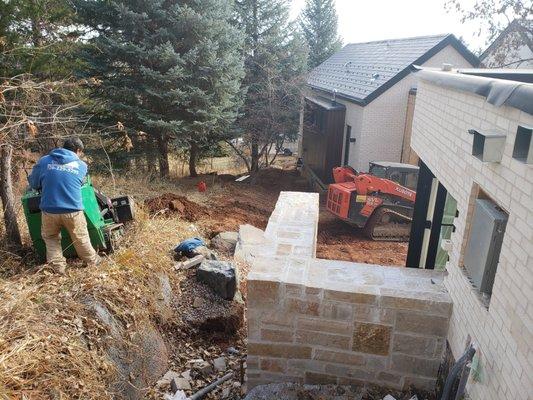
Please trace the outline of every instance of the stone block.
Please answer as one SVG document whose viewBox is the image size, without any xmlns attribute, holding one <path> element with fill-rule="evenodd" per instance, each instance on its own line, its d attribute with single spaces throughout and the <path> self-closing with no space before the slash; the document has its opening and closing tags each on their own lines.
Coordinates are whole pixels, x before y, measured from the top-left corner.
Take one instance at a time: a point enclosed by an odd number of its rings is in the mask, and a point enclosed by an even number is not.
<svg viewBox="0 0 533 400">
<path fill-rule="evenodd" d="M 320 303 L 315 301 L 308 301 L 299 299 L 291 298 L 286 298 L 286 310 L 291 313 L 311 315 L 318 316 L 319 312 Z"/>
<path fill-rule="evenodd" d="M 434 391 L 437 383 L 437 378 L 428 378 L 416 376 L 406 376 L 404 379 L 403 389 L 406 390 L 410 387 L 413 387 L 431 392 Z"/>
<path fill-rule="evenodd" d="M 269 342 L 278 342 L 293 343 L 293 331 L 288 331 L 268 329 L 261 329 L 261 340 Z"/>
<path fill-rule="evenodd" d="M 340 352 L 328 350 L 319 349 L 315 349 L 312 358 L 315 360 L 332 363 L 354 365 L 363 365 L 367 362 L 363 355 L 349 352 Z"/>
<path fill-rule="evenodd" d="M 410 374 L 420 375 L 424 377 L 436 377 L 440 364 L 440 359 L 428 359 L 415 357 L 399 354 L 393 354 L 391 360 L 391 367 L 393 371 Z"/>
<path fill-rule="evenodd" d="M 368 323 L 356 322 L 353 338 L 353 342 L 352 351 L 380 355 L 388 355 L 389 351 L 392 328 L 390 326 Z"/>
<path fill-rule="evenodd" d="M 325 368 L 325 372 L 334 376 L 351 378 L 366 381 L 366 382 L 371 381 L 375 378 L 375 372 L 362 368 L 352 368 L 345 365 L 333 364 L 326 364 Z"/>
<path fill-rule="evenodd" d="M 280 283 L 275 281 L 256 280 L 248 279 L 247 284 L 247 294 L 248 292 L 247 303 L 248 307 L 270 308 L 273 305 L 278 305 L 280 293 Z"/>
<path fill-rule="evenodd" d="M 228 300 L 232 300 L 236 292 L 236 277 L 234 265 L 229 262 L 214 260 L 204 260 L 201 264 L 196 273 L 197 280 L 204 283 L 222 298 Z"/>
<path fill-rule="evenodd" d="M 248 309 L 248 321 L 256 321 L 264 327 L 282 327 L 286 328 L 295 326 L 296 320 L 294 316 L 280 311 L 275 309 L 267 310 L 253 310 Z"/>
<path fill-rule="evenodd" d="M 396 321 L 395 330 L 399 332 L 407 332 L 425 335 L 432 335 L 441 337 L 445 337 L 448 331 L 449 319 L 446 317 L 442 317 L 418 313 L 402 311 L 398 311 Z"/>
<path fill-rule="evenodd" d="M 211 245 L 217 250 L 225 252 L 230 253 L 234 252 L 239 236 L 239 232 L 224 231 L 215 236 L 211 241 Z"/>
<path fill-rule="evenodd" d="M 433 338 L 395 333 L 393 336 L 393 346 L 392 348 L 393 352 L 399 352 L 408 355 L 425 357 L 430 358 L 434 357 L 437 339 Z"/>
<path fill-rule="evenodd" d="M 257 369 L 259 368 L 259 364 L 260 358 L 256 356 L 248 355 L 247 355 L 246 359 L 246 363 L 247 369 Z"/>
<path fill-rule="evenodd" d="M 304 383 L 307 384 L 318 385 L 337 384 L 337 377 L 338 376 L 321 373 L 311 372 L 306 372 L 304 378 Z"/>
<path fill-rule="evenodd" d="M 332 333 L 343 335 L 351 335 L 353 331 L 353 324 L 344 322 L 332 320 L 327 320 L 320 318 L 298 317 L 297 322 L 297 328 L 303 330 L 323 332 Z"/>
<path fill-rule="evenodd" d="M 287 368 L 287 361 L 286 359 L 276 358 L 261 358 L 260 361 L 260 370 L 265 371 L 277 373 L 285 373 Z"/>
<path fill-rule="evenodd" d="M 402 383 L 402 375 L 389 372 L 382 371 L 377 374 L 377 380 L 380 381 L 397 385 L 401 385 Z"/>
<path fill-rule="evenodd" d="M 353 308 L 354 316 L 354 320 L 364 322 L 369 322 L 374 323 L 381 324 L 394 325 L 396 311 L 392 309 L 388 309 L 375 306 L 359 305 L 354 305 Z"/>
<path fill-rule="evenodd" d="M 334 334 L 331 334 L 320 332 L 307 331 L 297 330 L 295 336 L 297 344 L 298 343 L 313 345 L 318 345 L 326 347 L 340 349 L 349 350 L 351 340 L 349 336 L 342 336 Z"/>
<path fill-rule="evenodd" d="M 311 372 L 324 373 L 324 363 L 313 360 L 289 359 L 287 363 L 287 374 L 295 376 L 304 376 L 305 372 Z"/>
<path fill-rule="evenodd" d="M 450 317 L 453 305 L 452 300 L 445 301 L 441 298 L 449 298 L 449 295 L 440 293 L 435 295 L 436 299 L 432 300 L 428 294 L 424 294 L 423 298 L 412 297 L 417 293 L 396 289 L 382 288 L 380 290 L 381 294 L 380 305 L 385 308 L 399 309 L 419 311 L 427 312 L 432 314 Z"/>
<path fill-rule="evenodd" d="M 345 291 L 330 290 L 326 290 L 324 298 L 327 300 L 332 300 L 341 302 L 363 304 L 376 304 L 378 296 L 377 294 L 370 291 L 368 293 L 360 291 L 349 292 Z"/>
<path fill-rule="evenodd" d="M 285 358 L 304 359 L 311 359 L 312 348 L 310 346 L 302 345 L 280 344 L 263 343 L 249 342 L 248 347 L 248 354 L 256 356 Z"/>
<path fill-rule="evenodd" d="M 320 315 L 325 318 L 337 320 L 350 321 L 352 320 L 353 312 L 352 306 L 349 304 L 340 303 L 332 302 L 324 302 L 321 308 Z"/>
</svg>

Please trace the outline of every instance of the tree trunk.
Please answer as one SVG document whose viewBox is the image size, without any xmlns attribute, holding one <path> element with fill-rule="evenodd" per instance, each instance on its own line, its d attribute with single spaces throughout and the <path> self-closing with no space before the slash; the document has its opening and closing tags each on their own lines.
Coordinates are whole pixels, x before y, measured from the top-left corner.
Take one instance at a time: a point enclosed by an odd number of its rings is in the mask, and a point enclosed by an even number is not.
<svg viewBox="0 0 533 400">
<path fill-rule="evenodd" d="M 11 145 L 4 144 L 0 148 L 0 197 L 2 201 L 7 241 L 9 247 L 17 250 L 21 248 L 22 244 L 15 208 L 15 200 L 13 190 L 11 175 L 12 157 L 13 149 Z"/>
<path fill-rule="evenodd" d="M 252 138 L 251 147 L 251 172 L 255 172 L 259 171 L 259 156 L 260 158 L 259 149 L 259 144 L 256 138 Z"/>
<path fill-rule="evenodd" d="M 164 135 L 158 135 L 158 152 L 159 166 L 160 174 L 161 178 L 167 178 L 169 175 L 169 171 L 168 148 L 168 138 Z"/>
<path fill-rule="evenodd" d="M 196 164 L 198 157 L 198 146 L 196 142 L 192 141 L 190 142 L 189 163 L 189 171 L 190 177 L 197 177 L 198 175 L 196 169 Z"/>
</svg>

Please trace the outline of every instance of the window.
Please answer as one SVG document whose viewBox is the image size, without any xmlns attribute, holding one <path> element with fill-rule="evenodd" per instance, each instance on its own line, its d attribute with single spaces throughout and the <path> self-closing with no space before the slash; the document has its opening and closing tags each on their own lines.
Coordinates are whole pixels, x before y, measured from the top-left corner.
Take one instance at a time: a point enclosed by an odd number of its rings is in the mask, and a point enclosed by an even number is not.
<svg viewBox="0 0 533 400">
<path fill-rule="evenodd" d="M 508 218 L 508 214 L 483 192 L 481 191 L 475 200 L 473 213 L 471 217 L 469 235 L 465 251 L 463 263 L 465 271 L 473 286 L 480 292 L 484 305 L 488 307 L 498 264 L 505 231 Z"/>
<path fill-rule="evenodd" d="M 533 128 L 526 127 L 522 126 L 518 126 L 514 147 L 513 152 L 513 158 L 528 164 L 533 164 L 533 147 L 532 134 Z"/>
</svg>

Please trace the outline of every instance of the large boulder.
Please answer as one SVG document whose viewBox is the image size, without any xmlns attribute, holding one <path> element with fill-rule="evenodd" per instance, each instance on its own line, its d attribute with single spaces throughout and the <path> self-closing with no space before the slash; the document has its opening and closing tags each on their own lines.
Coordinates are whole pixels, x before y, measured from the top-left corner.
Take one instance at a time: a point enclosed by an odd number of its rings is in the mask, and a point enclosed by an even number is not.
<svg viewBox="0 0 533 400">
<path fill-rule="evenodd" d="M 238 232 L 224 231 L 215 236 L 211 241 L 212 247 L 219 251 L 232 254 L 234 252 L 238 239 Z"/>
<path fill-rule="evenodd" d="M 231 300 L 234 298 L 236 291 L 236 279 L 235 268 L 233 264 L 229 262 L 213 260 L 204 260 L 198 269 L 196 275 L 197 279 L 208 286 L 217 294 L 224 299 Z"/>
<path fill-rule="evenodd" d="M 100 322 L 108 329 L 109 335 L 105 337 L 103 341 L 107 355 L 116 368 L 117 373 L 116 380 L 111 386 L 111 390 L 116 393 L 116 397 L 129 400 L 139 400 L 144 398 L 149 387 L 157 381 L 168 368 L 169 354 L 165 343 L 159 331 L 147 322 L 144 326 L 140 326 L 133 332 L 128 332 L 121 322 L 111 313 L 105 305 L 93 298 L 86 298 L 83 302 L 95 315 Z"/>
</svg>

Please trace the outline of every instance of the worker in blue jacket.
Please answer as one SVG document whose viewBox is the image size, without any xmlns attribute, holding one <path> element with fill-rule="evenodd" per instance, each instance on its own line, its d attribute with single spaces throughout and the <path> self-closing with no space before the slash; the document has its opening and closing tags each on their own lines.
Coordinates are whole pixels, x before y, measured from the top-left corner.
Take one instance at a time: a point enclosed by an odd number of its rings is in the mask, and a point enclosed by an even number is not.
<svg viewBox="0 0 533 400">
<path fill-rule="evenodd" d="M 83 208 L 81 189 L 88 171 L 87 164 L 80 159 L 84 146 L 80 138 L 74 137 L 65 140 L 63 147 L 54 149 L 47 155 L 41 158 L 34 167 L 28 179 L 31 187 L 41 191 L 40 207 L 42 215 L 41 235 L 46 245 L 46 253 L 47 261 L 57 272 L 65 273 L 66 261 L 62 252 L 60 230 L 64 227 L 69 234 L 78 255 L 87 265 L 96 265 L 100 259 L 91 244 Z"/>
</svg>

